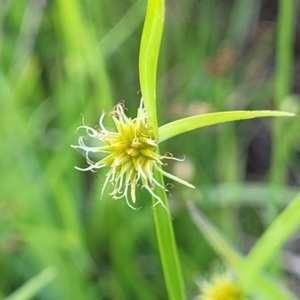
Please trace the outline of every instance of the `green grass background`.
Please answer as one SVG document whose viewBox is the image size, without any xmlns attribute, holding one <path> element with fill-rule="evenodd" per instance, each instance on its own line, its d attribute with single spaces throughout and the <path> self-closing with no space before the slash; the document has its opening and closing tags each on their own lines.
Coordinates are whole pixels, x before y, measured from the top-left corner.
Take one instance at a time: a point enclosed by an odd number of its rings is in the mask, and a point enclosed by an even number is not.
<svg viewBox="0 0 300 300">
<path fill-rule="evenodd" d="M 145 191 L 139 191 L 139 211 L 132 211 L 123 200 L 115 201 L 106 195 L 100 200 L 104 172 L 95 174 L 80 172 L 74 169 L 74 165 L 85 166 L 84 158 L 69 145 L 77 143 L 76 129 L 81 123 L 81 113 L 87 125 L 95 126 L 102 110 L 109 111 L 119 100 L 125 100 L 129 115 L 134 116 L 140 100 L 138 76 L 138 57 L 140 40 L 146 8 L 146 1 L 83 1 L 75 0 L 53 1 L 24 1 L 13 0 L 0 2 L 0 270 L 0 299 L 4 299 L 15 290 L 49 267 L 55 276 L 46 277 L 44 286 L 32 299 L 167 299 L 157 246 L 150 199 Z M 276 23 L 259 23 L 260 1 L 166 1 L 166 19 L 158 70 L 157 100 L 160 125 L 175 119 L 197 113 L 247 109 L 282 109 L 295 112 L 299 111 L 299 99 L 295 96 L 285 97 L 275 103 L 276 81 L 274 63 Z M 261 181 L 246 182 L 247 146 L 258 131 L 258 124 L 274 135 L 274 121 L 269 119 L 255 123 L 248 121 L 211 127 L 187 133 L 162 144 L 162 151 L 170 151 L 177 157 L 184 157 L 193 166 L 190 180 L 197 188 L 195 192 L 178 185 L 171 189 L 170 203 L 188 297 L 197 295 L 196 278 L 210 273 L 219 260 L 209 244 L 197 230 L 185 207 L 185 200 L 194 200 L 213 222 L 243 251 L 248 251 L 248 241 L 259 237 L 274 217 L 296 194 L 299 189 L 287 185 L 287 174 L 292 174 L 294 183 L 300 183 L 299 150 L 299 120 L 280 120 L 282 130 L 277 131 L 273 149 L 283 147 L 289 151 L 273 156 L 271 163 L 279 168 L 254 178 Z M 283 282 L 287 277 L 276 268 L 271 273 Z M 182 175 L 184 167 L 191 167 L 183 162 L 178 175 Z M 174 165 L 169 164 L 168 169 L 174 172 Z"/>
</svg>

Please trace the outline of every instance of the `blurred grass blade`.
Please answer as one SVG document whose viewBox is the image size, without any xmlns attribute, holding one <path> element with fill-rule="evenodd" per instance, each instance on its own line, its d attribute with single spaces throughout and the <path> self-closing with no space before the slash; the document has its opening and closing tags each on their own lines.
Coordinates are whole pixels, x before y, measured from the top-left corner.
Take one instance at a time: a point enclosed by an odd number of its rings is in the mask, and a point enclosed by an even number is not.
<svg viewBox="0 0 300 300">
<path fill-rule="evenodd" d="M 102 50 L 104 56 L 112 55 L 122 44 L 122 43 L 126 41 L 142 21 L 144 16 L 144 11 L 145 1 L 141 0 L 138 0 L 127 12 L 119 22 L 101 39 L 100 43 L 100 47 Z"/>
<path fill-rule="evenodd" d="M 194 222 L 201 231 L 215 251 L 222 257 L 231 265 L 235 268 L 239 268 L 242 262 L 242 257 L 234 247 L 225 239 L 224 235 L 211 224 L 207 219 L 196 207 L 194 203 L 190 202 L 186 204 Z"/>
<path fill-rule="evenodd" d="M 44 0 L 38 1 L 30 0 L 27 5 L 22 22 L 20 32 L 14 51 L 11 68 L 11 72 L 13 73 L 13 78 L 18 78 L 18 80 L 22 80 L 23 71 L 27 63 L 31 60 L 39 30 L 42 22 L 47 2 Z M 1 2 L 1 6 L 3 5 Z"/>
<path fill-rule="evenodd" d="M 248 37 L 253 25 L 253 20 L 257 19 L 260 8 L 259 5 L 260 4 L 258 0 L 254 0 L 250 1 L 246 0 L 234 1 L 233 6 L 229 20 L 228 28 L 227 37 L 230 43 L 234 46 L 236 50 L 240 51 L 245 43 L 245 41 Z"/>
<path fill-rule="evenodd" d="M 249 205 L 257 207 L 265 206 L 266 202 L 272 197 L 273 190 L 267 183 L 255 182 L 246 182 L 242 184 L 233 184 L 225 182 L 226 183 L 219 183 L 211 185 L 201 185 L 201 187 L 194 190 L 192 197 L 200 204 L 205 198 L 205 207 L 210 209 L 227 208 L 243 205 Z M 280 201 L 275 203 L 280 207 L 284 207 L 294 199 L 299 194 L 299 188 L 295 187 L 283 187 L 276 190 L 284 197 L 279 199 Z"/>
<path fill-rule="evenodd" d="M 294 53 L 295 33 L 295 29 L 297 6 L 297 1 L 293 0 L 288 1 L 284 0 L 280 0 L 279 2 L 278 25 L 276 65 L 276 70 L 275 99 L 275 105 L 278 110 L 285 99 L 292 91 L 293 79 L 292 80 L 294 65 Z"/>
<path fill-rule="evenodd" d="M 286 112 L 276 111 L 230 111 L 226 112 L 222 112 L 212 113 L 195 116 L 189 117 L 171 122 L 164 125 L 159 128 L 159 138 L 160 142 L 161 142 L 178 135 L 195 129 L 216 124 L 234 121 L 250 119 L 260 117 L 290 117 L 295 116 L 295 114 Z"/>
<path fill-rule="evenodd" d="M 296 31 L 297 1 L 293 0 L 288 1 L 280 0 L 278 3 L 278 12 L 276 42 L 276 54 L 275 58 L 276 66 L 275 80 L 274 91 L 275 89 L 274 99 L 275 109 L 282 109 L 282 108 L 288 97 L 293 91 L 293 74 L 295 66 L 294 50 Z M 279 186 L 284 186 L 287 176 L 288 178 L 287 168 L 291 155 L 292 141 L 286 138 L 287 124 L 281 120 L 275 120 L 273 128 L 272 143 L 273 141 L 270 175 L 270 183 L 276 188 Z M 268 212 L 269 218 L 272 219 L 277 214 L 277 210 L 272 203 L 282 196 L 274 191 L 273 201 L 269 203 Z"/>
<path fill-rule="evenodd" d="M 266 266 L 274 256 L 278 253 L 279 249 L 283 246 L 287 239 L 299 228 L 300 222 L 300 193 L 294 200 L 275 220 L 272 224 L 258 241 L 252 249 L 249 254 L 243 266 L 244 274 L 245 274 L 243 278 L 245 287 L 251 290 L 252 282 L 257 275 L 261 273 Z"/>
<path fill-rule="evenodd" d="M 31 299 L 37 295 L 41 289 L 43 289 L 49 282 L 53 280 L 56 275 L 56 271 L 51 267 L 49 267 L 31 279 L 5 299 L 6 300 L 22 300 Z"/>
<path fill-rule="evenodd" d="M 242 272 L 243 263 L 245 259 L 230 243 L 221 232 L 212 225 L 208 220 L 196 207 L 193 202 L 188 202 L 187 206 L 193 220 L 196 225 L 203 234 L 215 251 L 234 269 L 239 276 L 240 283 L 243 283 L 242 278 L 244 276 L 244 272 Z M 260 295 L 259 299 L 270 300 L 296 300 L 295 296 L 290 293 L 285 289 L 277 282 L 274 282 L 259 273 L 256 276 L 252 285 L 251 292 L 254 292 Z M 246 269 L 245 273 L 248 271 Z"/>
</svg>

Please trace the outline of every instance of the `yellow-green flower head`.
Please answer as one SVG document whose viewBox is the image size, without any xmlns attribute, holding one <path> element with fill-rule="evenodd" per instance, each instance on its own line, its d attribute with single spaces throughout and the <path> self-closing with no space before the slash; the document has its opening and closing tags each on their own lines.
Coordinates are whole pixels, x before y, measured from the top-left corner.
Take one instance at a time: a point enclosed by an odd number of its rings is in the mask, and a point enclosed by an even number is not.
<svg viewBox="0 0 300 300">
<path fill-rule="evenodd" d="M 90 146 L 85 143 L 86 137 L 80 136 L 78 142 L 80 144 L 72 147 L 82 150 L 85 154 L 86 159 L 89 166 L 85 168 L 76 168 L 83 171 L 95 171 L 107 167 L 109 168 L 103 186 L 102 195 L 108 183 L 113 184 L 113 191 L 109 194 L 115 199 L 119 199 L 125 197 L 128 205 L 133 208 L 130 204 L 128 196 L 130 190 L 131 202 L 136 203 L 136 189 L 140 183 L 160 204 L 164 205 L 159 196 L 154 193 L 154 187 L 156 186 L 166 191 L 166 187 L 161 185 L 153 176 L 154 169 L 166 176 L 181 183 L 193 188 L 194 186 L 177 177 L 162 170 L 163 163 L 163 159 L 177 159 L 168 153 L 164 155 L 160 155 L 156 152 L 157 144 L 157 139 L 149 122 L 149 118 L 141 101 L 140 107 L 138 109 L 136 118 L 132 119 L 126 116 L 124 103 L 122 102 L 116 105 L 110 114 L 116 127 L 116 131 L 111 131 L 107 130 L 103 123 L 105 113 L 102 113 L 99 122 L 99 127 L 94 129 L 84 124 L 77 129 L 85 129 L 88 136 L 96 141 L 97 146 Z M 90 156 L 91 153 L 101 153 L 106 156 L 98 161 L 94 161 Z"/>
<path fill-rule="evenodd" d="M 201 294 L 198 298 L 198 299 L 203 300 L 245 300 L 246 298 L 237 284 L 233 279 L 228 276 L 217 276 L 219 277 L 214 277 L 210 283 L 206 282 L 203 284 Z"/>
</svg>

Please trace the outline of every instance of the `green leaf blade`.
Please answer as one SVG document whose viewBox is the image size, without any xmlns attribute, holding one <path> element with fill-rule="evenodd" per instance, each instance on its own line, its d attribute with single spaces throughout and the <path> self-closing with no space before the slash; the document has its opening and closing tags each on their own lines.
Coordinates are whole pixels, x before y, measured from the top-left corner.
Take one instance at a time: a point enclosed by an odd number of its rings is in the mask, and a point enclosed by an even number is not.
<svg viewBox="0 0 300 300">
<path fill-rule="evenodd" d="M 48 268 L 44 270 L 40 273 L 32 278 L 6 298 L 5 300 L 21 300 L 30 299 L 37 295 L 45 286 L 55 278 L 57 274 L 56 273 L 55 269 L 52 267 L 48 267 Z"/>
<path fill-rule="evenodd" d="M 279 251 L 285 243 L 290 236 L 299 228 L 300 224 L 300 194 L 299 193 L 297 197 L 289 205 L 275 220 L 251 250 L 248 255 L 244 263 L 243 268 L 245 274 L 243 279 L 246 287 L 250 290 L 252 287 L 252 283 L 254 279 L 257 275 L 261 273 Z"/>
<path fill-rule="evenodd" d="M 156 75 L 159 52 L 164 22 L 165 4 L 163 0 L 152 0 L 148 1 L 148 5 L 141 41 L 139 57 L 139 76 L 142 95 L 145 107 L 151 119 L 156 134 L 157 127 L 156 96 Z"/>
<path fill-rule="evenodd" d="M 250 119 L 261 117 L 292 117 L 296 115 L 293 113 L 277 111 L 261 110 L 263 111 L 232 111 L 212 113 L 194 116 L 181 119 L 171 122 L 159 127 L 159 141 L 161 142 L 178 135 L 189 131 L 203 127 L 214 125 L 227 122 Z"/>
</svg>

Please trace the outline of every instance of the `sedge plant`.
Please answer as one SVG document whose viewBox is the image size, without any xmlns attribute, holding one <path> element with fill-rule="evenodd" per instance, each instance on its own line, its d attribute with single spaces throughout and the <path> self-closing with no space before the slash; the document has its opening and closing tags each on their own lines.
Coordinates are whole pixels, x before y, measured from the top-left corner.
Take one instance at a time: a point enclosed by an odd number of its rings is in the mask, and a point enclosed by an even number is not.
<svg viewBox="0 0 300 300">
<path fill-rule="evenodd" d="M 93 128 L 84 124 L 78 128 L 86 130 L 88 140 L 83 137 L 79 137 L 79 143 L 73 147 L 83 151 L 89 166 L 78 169 L 95 171 L 103 168 L 107 169 L 102 192 L 105 193 L 107 185 L 113 184 L 111 196 L 116 199 L 125 199 L 128 205 L 133 208 L 139 208 L 134 206 L 136 201 L 136 189 L 141 187 L 147 190 L 152 196 L 153 206 L 152 210 L 154 218 L 161 261 L 168 295 L 169 299 L 176 300 L 185 299 L 184 283 L 172 224 L 172 220 L 167 197 L 167 190 L 163 177 L 170 179 L 193 189 L 193 185 L 165 171 L 163 160 L 168 159 L 176 159 L 169 153 L 162 155 L 159 151 L 159 144 L 168 139 L 194 129 L 231 121 L 249 119 L 259 117 L 289 117 L 295 115 L 291 113 L 278 111 L 237 111 L 219 112 L 199 115 L 177 120 L 159 127 L 157 117 L 156 81 L 156 74 L 158 58 L 164 23 L 165 5 L 164 0 L 149 0 L 141 41 L 139 59 L 139 74 L 142 99 L 135 118 L 127 118 L 125 105 L 121 102 L 114 107 L 110 114 L 115 126 L 115 131 L 107 130 L 105 123 L 105 112 L 101 115 L 98 127 Z M 100 153 L 100 158 L 94 156 Z"/>
</svg>

